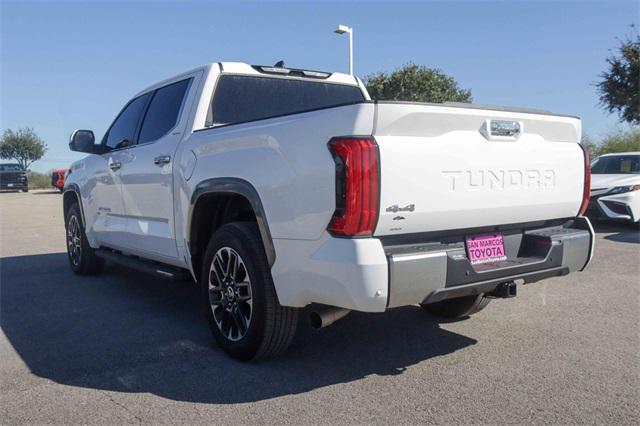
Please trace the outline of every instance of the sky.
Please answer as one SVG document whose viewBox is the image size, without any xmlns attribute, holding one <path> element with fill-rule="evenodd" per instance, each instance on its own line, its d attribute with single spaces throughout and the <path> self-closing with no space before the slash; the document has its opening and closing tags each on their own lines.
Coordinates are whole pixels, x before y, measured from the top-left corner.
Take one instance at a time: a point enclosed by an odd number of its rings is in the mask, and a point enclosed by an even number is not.
<svg viewBox="0 0 640 426">
<path fill-rule="evenodd" d="M 354 27 L 354 70 L 358 76 L 393 70 L 409 62 L 440 69 L 454 77 L 463 88 L 471 89 L 475 103 L 538 108 L 582 117 L 584 132 L 596 140 L 624 126 L 599 106 L 595 84 L 606 67 L 606 56 L 640 19 L 640 1 L 522 1 L 500 2 L 472 1 L 410 2 L 172 2 L 168 1 L 106 2 L 39 2 L 0 0 L 0 129 L 30 127 L 49 145 L 47 155 L 30 168 L 42 172 L 62 167 L 83 156 L 68 150 L 68 137 L 75 128 L 93 129 L 99 139 L 124 104 L 138 91 L 162 79 L 209 62 L 238 61 L 253 64 L 272 64 L 283 59 L 288 67 L 348 72 L 348 39 L 331 32 L 338 23 Z"/>
</svg>

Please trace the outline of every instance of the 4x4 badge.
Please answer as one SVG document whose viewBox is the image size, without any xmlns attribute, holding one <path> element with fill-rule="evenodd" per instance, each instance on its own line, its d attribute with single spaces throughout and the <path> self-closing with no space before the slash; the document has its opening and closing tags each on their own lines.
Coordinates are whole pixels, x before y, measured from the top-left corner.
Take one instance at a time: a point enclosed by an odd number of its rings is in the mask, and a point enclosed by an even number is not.
<svg viewBox="0 0 640 426">
<path fill-rule="evenodd" d="M 410 204 L 403 207 L 401 207 L 396 204 L 386 208 L 386 212 L 390 212 L 394 213 L 401 212 L 412 212 L 416 209 L 414 204 Z"/>
</svg>

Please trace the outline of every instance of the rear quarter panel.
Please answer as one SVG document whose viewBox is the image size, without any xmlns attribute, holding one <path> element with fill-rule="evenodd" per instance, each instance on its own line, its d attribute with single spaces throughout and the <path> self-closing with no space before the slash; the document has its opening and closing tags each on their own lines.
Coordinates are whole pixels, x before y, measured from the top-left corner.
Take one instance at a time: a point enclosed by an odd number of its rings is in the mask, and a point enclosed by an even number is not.
<svg viewBox="0 0 640 426">
<path fill-rule="evenodd" d="M 195 168 L 189 180 L 183 179 L 182 209 L 189 209 L 190 196 L 199 182 L 216 177 L 233 177 L 246 180 L 256 188 L 263 205 L 272 237 L 276 239 L 296 239 L 317 240 L 326 232 L 326 228 L 335 208 L 335 172 L 334 163 L 327 147 L 328 141 L 335 136 L 371 133 L 373 120 L 373 104 L 356 104 L 270 119 L 194 132 L 184 143 L 184 152 L 191 151 L 195 159 Z M 184 222 L 183 235 L 189 235 Z"/>
<path fill-rule="evenodd" d="M 330 263 L 322 260 L 313 262 L 312 258 L 323 246 L 329 237 L 326 229 L 335 209 L 335 165 L 327 146 L 328 141 L 335 136 L 371 133 L 374 109 L 372 104 L 357 104 L 193 132 L 184 142 L 181 157 L 195 163 L 191 177 L 187 179 L 180 170 L 177 180 L 179 184 L 178 209 L 189 213 L 192 195 L 199 182 L 218 177 L 243 179 L 252 185 L 260 197 L 275 250 L 275 261 L 272 267 L 272 275 L 280 303 L 286 306 L 302 306 L 314 300 L 331 300 L 311 297 L 314 292 L 340 299 L 329 288 L 318 287 L 318 283 L 332 283 Z M 188 219 L 176 223 L 182 228 L 178 231 L 187 247 Z M 386 279 L 385 268 L 381 266 L 381 279 Z"/>
</svg>

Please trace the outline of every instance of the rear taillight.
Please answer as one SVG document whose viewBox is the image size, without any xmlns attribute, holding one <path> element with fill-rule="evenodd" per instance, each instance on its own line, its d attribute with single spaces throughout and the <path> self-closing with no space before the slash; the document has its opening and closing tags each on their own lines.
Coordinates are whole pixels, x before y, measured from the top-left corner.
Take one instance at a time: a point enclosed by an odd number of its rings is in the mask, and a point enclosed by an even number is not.
<svg viewBox="0 0 640 426">
<path fill-rule="evenodd" d="M 584 177 L 583 200 L 579 211 L 578 216 L 582 216 L 586 211 L 588 207 L 590 196 L 590 183 L 591 179 L 590 160 L 590 152 L 588 147 L 580 145 L 583 151 L 584 157 L 584 164 L 585 168 Z"/>
<path fill-rule="evenodd" d="M 378 218 L 379 204 L 379 157 L 378 146 L 373 138 L 351 137 L 340 137 L 331 139 L 328 145 L 336 165 L 336 209 L 328 228 L 330 232 L 337 235 L 352 236 L 372 236 Z"/>
</svg>

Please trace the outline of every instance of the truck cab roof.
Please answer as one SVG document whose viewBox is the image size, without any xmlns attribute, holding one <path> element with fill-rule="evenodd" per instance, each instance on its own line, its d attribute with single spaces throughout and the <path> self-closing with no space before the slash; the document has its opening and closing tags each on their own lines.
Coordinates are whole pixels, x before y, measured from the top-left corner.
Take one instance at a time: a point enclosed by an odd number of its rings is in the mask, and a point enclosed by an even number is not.
<svg viewBox="0 0 640 426">
<path fill-rule="evenodd" d="M 178 80 L 183 76 L 189 75 L 199 71 L 208 72 L 214 70 L 224 74 L 250 75 L 272 77 L 323 81 L 321 82 L 357 86 L 361 87 L 365 93 L 368 100 L 369 98 L 364 85 L 358 77 L 342 73 L 311 70 L 306 70 L 298 68 L 280 67 L 265 65 L 252 65 L 240 62 L 212 62 L 195 68 L 163 80 L 144 89 L 136 94 L 136 97 L 144 93 Z"/>
<path fill-rule="evenodd" d="M 326 82 L 353 85 L 358 85 L 359 81 L 356 77 L 348 74 L 341 73 L 311 70 L 306 70 L 297 68 L 279 67 L 264 65 L 250 65 L 245 63 L 235 62 L 220 62 L 216 64 L 221 67 L 221 72 L 225 73 L 249 75 L 275 75 L 283 77 L 319 79 Z"/>
</svg>

